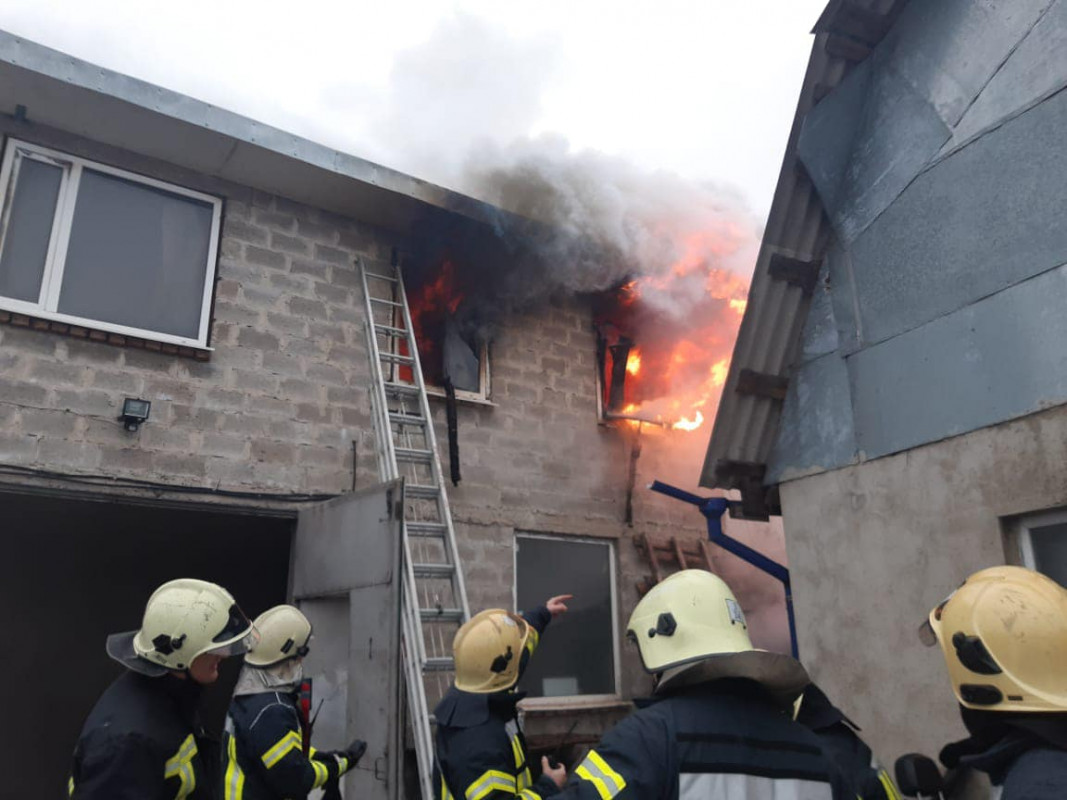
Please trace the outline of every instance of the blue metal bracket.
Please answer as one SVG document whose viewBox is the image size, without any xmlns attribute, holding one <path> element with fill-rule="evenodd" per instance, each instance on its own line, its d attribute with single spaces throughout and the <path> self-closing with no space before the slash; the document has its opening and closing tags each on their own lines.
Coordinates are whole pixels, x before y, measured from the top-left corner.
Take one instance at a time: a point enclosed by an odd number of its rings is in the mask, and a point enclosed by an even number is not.
<svg viewBox="0 0 1067 800">
<path fill-rule="evenodd" d="M 699 496 L 656 480 L 648 487 L 654 491 L 696 506 L 706 518 L 709 540 L 748 563 L 779 581 L 783 584 L 790 636 L 791 653 L 794 658 L 798 658 L 798 649 L 789 569 L 726 534 L 722 526 L 722 517 L 731 503 L 725 498 Z"/>
</svg>

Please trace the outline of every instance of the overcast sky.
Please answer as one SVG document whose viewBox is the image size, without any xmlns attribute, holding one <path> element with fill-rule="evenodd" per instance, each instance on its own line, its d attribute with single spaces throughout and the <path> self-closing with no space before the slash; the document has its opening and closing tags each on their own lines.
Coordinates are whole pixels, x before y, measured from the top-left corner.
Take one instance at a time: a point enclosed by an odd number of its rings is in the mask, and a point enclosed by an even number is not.
<svg viewBox="0 0 1067 800">
<path fill-rule="evenodd" d="M 810 30 L 827 0 L 545 0 L 523 3 L 494 0 L 378 0 L 185 0 L 163 4 L 138 0 L 2 0 L 0 27 L 89 61 L 169 88 L 420 177 L 464 190 L 461 165 L 485 147 L 505 148 L 542 137 L 573 152 L 592 150 L 627 160 L 638 170 L 669 170 L 688 180 L 736 189 L 761 222 L 768 211 L 811 44 Z"/>
</svg>

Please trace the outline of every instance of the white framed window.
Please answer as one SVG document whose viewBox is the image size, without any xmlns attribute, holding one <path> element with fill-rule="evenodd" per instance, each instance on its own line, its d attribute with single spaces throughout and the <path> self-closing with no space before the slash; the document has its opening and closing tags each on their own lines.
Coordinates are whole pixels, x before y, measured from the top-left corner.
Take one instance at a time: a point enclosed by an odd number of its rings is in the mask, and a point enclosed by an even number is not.
<svg viewBox="0 0 1067 800">
<path fill-rule="evenodd" d="M 606 540 L 518 532 L 515 537 L 515 608 L 526 610 L 540 605 L 550 597 L 562 594 L 576 595 L 568 603 L 569 611 L 553 621 L 518 685 L 531 698 L 616 699 L 619 695 L 620 678 L 614 542 Z"/>
<path fill-rule="evenodd" d="M 1024 566 L 1039 571 L 1055 580 L 1062 586 L 1067 587 L 1067 508 L 1037 514 L 1027 515 L 1019 518 L 1016 528 L 1020 559 Z"/>
<path fill-rule="evenodd" d="M 163 342 L 203 348 L 207 345 L 222 203 L 221 199 L 23 141 L 7 140 L 0 175 L 3 203 L 0 215 L 0 309 L 64 323 Z"/>
</svg>

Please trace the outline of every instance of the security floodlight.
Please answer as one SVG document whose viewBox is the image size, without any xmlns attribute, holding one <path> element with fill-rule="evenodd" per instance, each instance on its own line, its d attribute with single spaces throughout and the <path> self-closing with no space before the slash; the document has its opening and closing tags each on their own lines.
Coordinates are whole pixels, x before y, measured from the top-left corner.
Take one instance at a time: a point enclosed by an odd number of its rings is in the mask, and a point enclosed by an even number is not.
<svg viewBox="0 0 1067 800">
<path fill-rule="evenodd" d="M 127 431 L 136 432 L 139 428 L 140 424 L 146 421 L 149 417 L 151 402 L 146 400 L 131 398 L 125 398 L 121 415 L 118 419 L 123 422 L 124 427 Z"/>
</svg>

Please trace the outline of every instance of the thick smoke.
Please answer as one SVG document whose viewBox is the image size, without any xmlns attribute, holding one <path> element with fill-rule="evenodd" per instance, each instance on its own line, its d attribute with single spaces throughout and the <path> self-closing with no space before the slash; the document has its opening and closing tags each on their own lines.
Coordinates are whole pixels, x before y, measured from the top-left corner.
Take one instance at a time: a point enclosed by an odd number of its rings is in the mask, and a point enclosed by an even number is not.
<svg viewBox="0 0 1067 800">
<path fill-rule="evenodd" d="M 708 289 L 708 279 L 747 283 L 753 263 L 758 234 L 757 223 L 737 193 L 716 186 L 689 181 L 670 173 L 644 171 L 626 160 L 594 152 L 571 152 L 561 136 L 516 139 L 509 147 L 487 147 L 468 159 L 463 181 L 473 194 L 499 207 L 545 223 L 549 229 L 531 237 L 544 262 L 539 277 L 551 288 L 582 293 L 609 290 L 637 277 L 675 277 L 674 281 L 650 281 L 642 286 L 643 299 L 668 311 L 687 312 Z M 502 228 L 505 236 L 514 234 L 514 224 Z"/>
<path fill-rule="evenodd" d="M 443 229 L 430 220 L 422 232 L 428 244 L 419 268 L 434 271 L 443 259 L 454 260 L 461 291 L 471 296 L 461 313 L 485 317 L 520 309 L 555 295 L 604 291 L 640 276 L 661 276 L 673 270 L 684 275 L 668 287 L 646 286 L 644 299 L 681 315 L 693 310 L 711 274 L 747 281 L 754 259 L 759 225 L 737 191 L 660 172 L 649 172 L 624 159 L 590 151 L 575 152 L 564 137 L 554 134 L 528 135 L 542 115 L 546 90 L 566 73 L 561 50 L 549 39 L 519 39 L 469 16 L 458 15 L 444 21 L 424 44 L 401 55 L 395 63 L 388 96 L 375 126 L 380 150 L 390 149 L 395 166 L 465 193 L 505 210 L 494 219 L 497 242 L 487 252 L 476 236 Z"/>
</svg>

